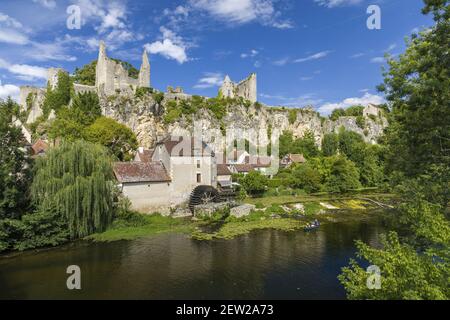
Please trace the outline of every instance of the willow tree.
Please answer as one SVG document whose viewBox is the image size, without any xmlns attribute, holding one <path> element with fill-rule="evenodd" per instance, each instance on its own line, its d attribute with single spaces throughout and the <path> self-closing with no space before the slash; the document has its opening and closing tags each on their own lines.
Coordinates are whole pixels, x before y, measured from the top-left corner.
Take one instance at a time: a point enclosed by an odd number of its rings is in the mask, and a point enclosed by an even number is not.
<svg viewBox="0 0 450 320">
<path fill-rule="evenodd" d="M 113 210 L 113 197 L 114 187 L 110 155 L 104 147 L 83 141 L 77 141 L 72 143 L 64 142 L 58 147 L 51 149 L 46 156 L 38 159 L 36 163 L 36 172 L 32 187 L 32 198 L 37 207 L 44 210 L 55 210 L 66 221 L 71 239 L 83 237 L 92 233 L 105 230 L 112 220 Z"/>
</svg>

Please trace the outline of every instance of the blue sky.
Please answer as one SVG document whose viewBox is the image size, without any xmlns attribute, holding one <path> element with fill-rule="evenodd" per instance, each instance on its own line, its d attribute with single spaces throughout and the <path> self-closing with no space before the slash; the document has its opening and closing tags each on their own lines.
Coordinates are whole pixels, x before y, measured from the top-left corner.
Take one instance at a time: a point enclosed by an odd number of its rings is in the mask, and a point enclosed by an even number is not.
<svg viewBox="0 0 450 320">
<path fill-rule="evenodd" d="M 149 52 L 152 71 L 152 86 L 163 91 L 169 85 L 182 87 L 188 93 L 214 97 L 226 73 L 236 82 L 253 72 L 258 74 L 258 100 L 270 105 L 305 106 L 310 104 L 325 115 L 335 108 L 360 103 L 378 103 L 384 101 L 374 88 L 382 81 L 381 68 L 384 64 L 384 53 L 399 54 L 405 50 L 404 38 L 413 32 L 432 25 L 431 18 L 421 14 L 422 0 L 189 0 L 182 1 L 29 0 L 0 0 L 0 99 L 10 95 L 17 97 L 19 85 L 45 85 L 45 68 L 56 66 L 71 71 L 97 58 L 98 40 L 104 40 L 107 44 L 108 55 L 128 61 L 139 69 L 143 48 Z M 381 30 L 369 30 L 366 25 L 368 5 L 377 4 L 381 10 Z M 81 9 L 81 29 L 67 29 L 66 22 L 68 17 L 67 7 L 75 4 Z"/>
</svg>

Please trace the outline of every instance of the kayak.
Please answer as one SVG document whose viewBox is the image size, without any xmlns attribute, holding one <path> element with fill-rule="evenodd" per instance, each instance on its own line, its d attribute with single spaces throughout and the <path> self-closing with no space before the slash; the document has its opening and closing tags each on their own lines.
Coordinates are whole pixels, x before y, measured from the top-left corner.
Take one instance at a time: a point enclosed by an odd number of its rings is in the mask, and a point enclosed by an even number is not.
<svg viewBox="0 0 450 320">
<path fill-rule="evenodd" d="M 304 231 L 311 231 L 319 228 L 320 227 L 320 223 L 312 223 L 310 224 L 305 227 L 304 226 Z"/>
</svg>

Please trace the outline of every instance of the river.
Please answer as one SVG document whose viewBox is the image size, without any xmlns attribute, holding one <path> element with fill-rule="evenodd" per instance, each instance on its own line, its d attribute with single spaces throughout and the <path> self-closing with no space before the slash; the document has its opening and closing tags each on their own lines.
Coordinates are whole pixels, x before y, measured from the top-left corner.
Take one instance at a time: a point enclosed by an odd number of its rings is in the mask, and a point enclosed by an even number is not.
<svg viewBox="0 0 450 320">
<path fill-rule="evenodd" d="M 354 239 L 360 239 L 373 245 L 378 245 L 380 234 L 386 231 L 378 218 L 364 221 L 328 224 L 313 232 L 283 232 L 272 230 L 257 231 L 235 239 L 204 242 L 191 240 L 187 234 L 164 234 L 144 239 L 106 243 L 89 243 L 81 241 L 61 247 L 0 257 L 0 299 L 345 299 L 345 292 L 336 277 L 355 253 Z M 78 265 L 81 269 L 81 290 L 67 290 L 66 285 L 66 268 L 70 265 Z"/>
</svg>

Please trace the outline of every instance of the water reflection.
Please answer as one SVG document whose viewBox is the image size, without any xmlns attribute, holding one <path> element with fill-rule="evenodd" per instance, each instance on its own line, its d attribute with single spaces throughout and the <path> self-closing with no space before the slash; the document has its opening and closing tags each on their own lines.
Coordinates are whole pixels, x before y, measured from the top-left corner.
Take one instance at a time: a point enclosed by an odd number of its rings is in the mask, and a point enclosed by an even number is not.
<svg viewBox="0 0 450 320">
<path fill-rule="evenodd" d="M 379 221 L 367 221 L 324 225 L 319 230 L 309 233 L 301 231 L 288 233 L 271 230 L 260 231 L 228 241 L 201 242 L 191 240 L 187 235 L 169 234 L 140 240 L 92 244 L 81 243 L 35 253 L 29 252 L 13 257 L 0 257 L 0 299 L 30 298 L 53 299 L 256 299 L 344 299 L 345 294 L 336 277 L 354 254 L 354 239 L 376 244 L 383 229 Z M 66 267 L 73 264 L 80 265 L 82 272 L 82 291 L 70 291 L 66 289 Z"/>
</svg>

